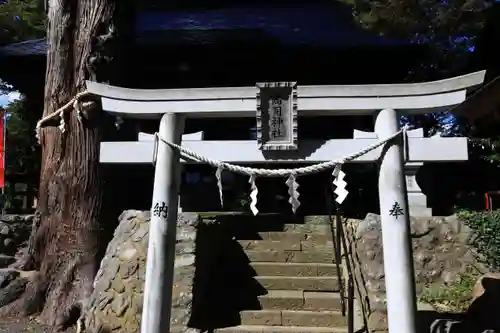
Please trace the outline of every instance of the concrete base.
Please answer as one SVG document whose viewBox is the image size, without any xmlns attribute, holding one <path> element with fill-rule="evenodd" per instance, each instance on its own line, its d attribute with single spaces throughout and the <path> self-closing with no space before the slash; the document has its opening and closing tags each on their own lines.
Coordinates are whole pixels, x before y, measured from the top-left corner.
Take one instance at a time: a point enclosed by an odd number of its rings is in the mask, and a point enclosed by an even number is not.
<svg viewBox="0 0 500 333">
<path fill-rule="evenodd" d="M 407 193 L 410 216 L 417 217 L 428 217 L 432 216 L 432 209 L 427 207 L 427 199 L 425 194 L 423 194 L 421 189 L 416 180 L 416 176 L 420 167 L 423 166 L 423 163 L 407 163 L 404 168 L 406 182 L 408 194 Z"/>
</svg>

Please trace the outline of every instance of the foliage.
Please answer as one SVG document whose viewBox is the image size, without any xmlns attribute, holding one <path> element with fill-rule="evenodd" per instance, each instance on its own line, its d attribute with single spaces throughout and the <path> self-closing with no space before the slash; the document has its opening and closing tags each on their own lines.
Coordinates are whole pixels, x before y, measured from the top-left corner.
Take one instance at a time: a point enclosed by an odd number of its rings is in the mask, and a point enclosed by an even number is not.
<svg viewBox="0 0 500 333">
<path fill-rule="evenodd" d="M 361 26 L 384 35 L 419 44 L 428 44 L 430 48 L 429 57 L 410 73 L 410 80 L 420 81 L 433 77 L 446 77 L 463 69 L 468 59 L 468 52 L 473 49 L 476 37 L 482 29 L 484 22 L 484 12 L 487 6 L 487 1 L 481 0 L 424 0 L 420 1 L 408 0 L 343 0 L 352 3 L 354 10 L 354 15 L 357 21 Z"/>
<path fill-rule="evenodd" d="M 500 266 L 500 210 L 475 212 L 467 210 L 462 210 L 457 213 L 457 216 L 465 222 L 475 233 L 472 245 L 476 248 L 478 252 L 493 269 L 497 270 Z"/>
<path fill-rule="evenodd" d="M 465 125 L 459 122 L 448 112 L 437 112 L 424 115 L 410 116 L 402 117 L 402 125 L 412 128 L 422 128 L 427 136 L 441 135 L 442 136 L 459 136 L 464 134 Z"/>
<path fill-rule="evenodd" d="M 24 175 L 39 171 L 40 160 L 34 135 L 35 120 L 37 116 L 28 110 L 25 100 L 21 99 L 8 105 L 7 110 L 9 118 L 6 124 L 6 163 L 7 179 L 4 191 L 4 208 L 8 209 L 15 201 L 14 185 L 8 182 L 8 174 Z M 10 0 L 0 1 L 0 45 L 43 37 L 45 33 L 45 19 L 44 0 Z M 15 88 L 0 80 L 0 95 L 15 91 Z"/>
<path fill-rule="evenodd" d="M 37 144 L 34 132 L 35 123 L 30 119 L 25 100 L 22 98 L 9 104 L 6 109 L 9 116 L 6 125 L 6 169 L 7 180 L 5 185 L 4 200 L 5 209 L 9 209 L 13 207 L 16 200 L 14 185 L 8 182 L 9 175 L 30 175 L 40 170 L 40 158 Z"/>
<path fill-rule="evenodd" d="M 472 290 L 477 280 L 480 275 L 478 271 L 473 268 L 469 268 L 465 274 L 461 275 L 459 279 L 450 285 L 436 284 L 429 285 L 425 287 L 420 297 L 420 301 L 427 303 L 435 307 L 436 309 L 447 312 L 455 312 L 460 313 L 466 311 L 470 305 L 472 298 Z"/>
<path fill-rule="evenodd" d="M 23 173 L 29 173 L 38 170 L 40 162 L 37 152 L 37 142 L 34 134 L 35 130 L 35 124 L 27 116 L 28 112 L 24 98 L 22 98 L 9 104 L 6 109 L 9 115 L 6 127 L 7 136 L 6 137 L 6 149 L 7 153 L 6 166 L 8 171 L 16 174 Z"/>
<path fill-rule="evenodd" d="M 498 116 L 494 116 L 492 117 L 487 117 L 475 122 L 474 124 L 462 125 L 463 128 L 467 128 L 466 131 L 470 139 L 471 145 L 471 152 L 477 157 L 491 163 L 497 167 L 500 167 L 500 132 L 499 130 L 500 126 Z"/>
<path fill-rule="evenodd" d="M 15 42 L 22 41 L 30 39 L 43 37 L 45 33 L 45 19 L 44 0 L 9 0 L 4 2 L 0 2 L 0 45 Z"/>
<path fill-rule="evenodd" d="M 407 77 L 408 82 L 421 82 L 451 77 L 462 74 L 469 64 L 471 52 L 475 46 L 477 38 L 484 26 L 486 9 L 489 1 L 481 0 L 340 0 L 352 5 L 354 18 L 361 26 L 377 33 L 408 42 L 428 46 L 427 56 L 421 60 L 416 67 L 411 69 Z M 411 128 L 422 127 L 429 136 L 439 133 L 446 136 L 467 135 L 470 127 L 452 117 L 448 111 L 436 114 L 414 115 L 406 119 Z"/>
</svg>

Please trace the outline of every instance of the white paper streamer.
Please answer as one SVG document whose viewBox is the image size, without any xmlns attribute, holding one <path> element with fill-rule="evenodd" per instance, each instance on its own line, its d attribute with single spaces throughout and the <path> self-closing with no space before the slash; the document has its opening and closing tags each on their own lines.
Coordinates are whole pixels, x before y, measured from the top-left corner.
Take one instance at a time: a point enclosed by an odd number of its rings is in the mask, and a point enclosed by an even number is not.
<svg viewBox="0 0 500 333">
<path fill-rule="evenodd" d="M 220 166 L 216 169 L 215 176 L 217 180 L 217 184 L 219 192 L 221 207 L 222 209 L 223 205 L 223 197 L 222 178 L 222 173 L 223 169 L 222 166 Z"/>
<path fill-rule="evenodd" d="M 61 133 L 65 133 L 66 131 L 66 127 L 65 116 L 66 115 L 62 114 L 60 116 L 60 123 L 58 127 L 60 129 Z"/>
<path fill-rule="evenodd" d="M 257 215 L 259 211 L 256 206 L 257 204 L 257 202 L 258 188 L 257 188 L 255 180 L 256 180 L 256 176 L 255 175 L 251 175 L 249 181 L 249 182 L 251 185 L 251 190 L 250 197 L 251 199 L 250 208 L 255 217 Z"/>
<path fill-rule="evenodd" d="M 341 170 L 342 164 L 337 164 L 332 173 L 333 177 L 334 177 L 333 184 L 336 188 L 334 192 L 337 196 L 335 200 L 337 203 L 342 204 L 349 192 L 346 189 L 347 184 L 344 180 L 344 177 L 347 175 Z"/>
<path fill-rule="evenodd" d="M 288 202 L 291 204 L 292 208 L 292 212 L 295 213 L 297 209 L 298 209 L 300 205 L 300 201 L 298 199 L 300 195 L 298 191 L 297 190 L 299 186 L 300 185 L 296 182 L 296 178 L 294 174 L 291 174 L 288 178 L 286 182 L 286 184 L 289 188 L 288 193 L 290 197 Z"/>
</svg>

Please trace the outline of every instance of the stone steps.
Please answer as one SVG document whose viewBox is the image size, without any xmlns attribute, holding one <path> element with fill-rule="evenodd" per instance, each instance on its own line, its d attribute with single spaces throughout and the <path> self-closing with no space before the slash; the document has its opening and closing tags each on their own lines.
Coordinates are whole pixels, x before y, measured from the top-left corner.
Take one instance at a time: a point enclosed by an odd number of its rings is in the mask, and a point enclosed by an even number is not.
<svg viewBox="0 0 500 333">
<path fill-rule="evenodd" d="M 262 276 L 256 276 L 255 279 L 267 290 L 286 290 L 319 291 L 339 291 L 339 285 L 337 277 L 333 276 Z"/>
<path fill-rule="evenodd" d="M 241 246 L 243 250 L 262 251 L 300 251 L 302 243 L 301 241 L 295 242 L 297 241 L 285 241 L 275 240 L 277 241 L 269 240 L 240 240 L 238 241 Z"/>
<path fill-rule="evenodd" d="M 241 325 L 239 326 L 231 327 L 220 329 L 215 330 L 216 333 L 347 333 L 347 327 L 311 327 L 289 326 L 270 326 L 248 325 Z"/>
<path fill-rule="evenodd" d="M 341 316 L 341 299 L 339 289 L 338 267 L 334 262 L 334 251 L 331 228 L 324 218 L 312 218 L 296 224 L 286 223 L 279 229 L 264 229 L 240 233 L 236 238 L 249 260 L 249 265 L 255 272 L 254 278 L 268 293 L 257 297 L 261 310 L 246 309 L 240 312 L 241 325 L 217 330 L 217 332 L 237 333 L 298 332 L 339 333 L 347 331 L 347 317 Z"/>
<path fill-rule="evenodd" d="M 285 239 L 283 240 L 240 240 L 238 241 L 241 246 L 244 250 L 263 251 L 304 251 L 325 250 L 329 252 L 333 251 L 333 241 L 322 241 L 300 240 L 291 240 Z"/>
<path fill-rule="evenodd" d="M 334 256 L 332 251 L 324 250 L 326 251 L 311 250 L 313 251 L 301 251 L 279 250 L 243 250 L 251 262 L 270 262 L 293 263 L 319 263 L 323 264 L 328 263 L 332 263 Z"/>
<path fill-rule="evenodd" d="M 290 326 L 313 327 L 327 327 L 344 326 L 347 324 L 346 319 L 339 311 L 304 311 L 272 310 L 263 310 L 259 311 L 241 311 L 241 325 L 255 325 L 278 326 Z"/>
<path fill-rule="evenodd" d="M 297 232 L 293 231 L 289 232 L 275 231 L 270 232 L 258 232 L 257 237 L 262 240 L 279 241 L 298 242 L 305 241 L 318 242 L 325 243 L 332 240 L 332 236 L 330 232 L 326 233 L 319 233 Z"/>
<path fill-rule="evenodd" d="M 297 290 L 269 290 L 267 294 L 258 297 L 262 309 L 277 310 L 339 310 L 341 306 L 341 299 L 339 293 L 329 292 L 313 292 Z"/>
<path fill-rule="evenodd" d="M 310 224 L 304 223 L 306 224 L 284 224 L 283 227 L 283 232 L 314 233 L 327 235 L 330 234 L 331 236 L 331 228 L 329 225 L 323 224 Z"/>
<path fill-rule="evenodd" d="M 297 277 L 304 276 L 337 276 L 337 266 L 330 261 L 329 263 L 304 263 L 282 262 L 251 262 L 250 265 L 259 276 L 293 276 Z"/>
</svg>

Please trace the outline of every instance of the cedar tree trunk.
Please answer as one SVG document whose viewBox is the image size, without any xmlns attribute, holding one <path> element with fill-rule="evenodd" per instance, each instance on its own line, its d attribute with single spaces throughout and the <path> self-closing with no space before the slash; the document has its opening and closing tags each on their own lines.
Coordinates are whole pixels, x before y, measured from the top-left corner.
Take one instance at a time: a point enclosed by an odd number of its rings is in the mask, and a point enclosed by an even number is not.
<svg viewBox="0 0 500 333">
<path fill-rule="evenodd" d="M 25 314 L 40 313 L 39 321 L 58 330 L 74 323 L 85 307 L 85 303 L 92 291 L 93 280 L 99 266 L 99 253 L 106 244 L 101 232 L 105 228 L 101 223 L 101 205 L 102 193 L 99 166 L 99 152 L 102 128 L 99 124 L 101 113 L 99 102 L 90 99 L 83 104 L 84 121 L 79 121 L 73 109 L 66 113 L 66 132 L 62 133 L 57 127 L 57 122 L 49 124 L 42 131 L 41 139 L 42 151 L 42 161 L 38 208 L 39 221 L 35 222 L 30 247 L 22 268 L 36 271 L 35 277 L 28 283 L 24 296 L 9 306 L 9 312 L 21 312 Z M 48 47 L 44 106 L 44 116 L 52 113 L 84 89 L 86 79 L 98 80 L 96 74 L 108 60 L 104 45 L 112 39 L 114 28 L 112 20 L 115 9 L 115 0 L 49 0 L 47 33 Z"/>
</svg>

